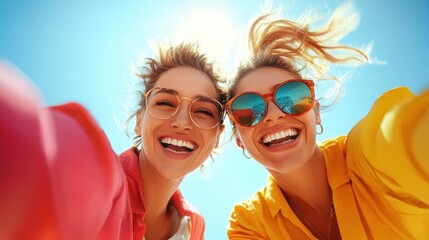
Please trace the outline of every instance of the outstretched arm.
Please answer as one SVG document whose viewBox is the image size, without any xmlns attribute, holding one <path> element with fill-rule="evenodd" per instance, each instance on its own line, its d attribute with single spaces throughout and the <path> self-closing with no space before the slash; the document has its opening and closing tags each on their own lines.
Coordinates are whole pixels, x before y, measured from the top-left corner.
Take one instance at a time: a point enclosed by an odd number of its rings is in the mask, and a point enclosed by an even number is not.
<svg viewBox="0 0 429 240">
<path fill-rule="evenodd" d="M 416 96 L 403 86 L 387 92 L 378 99 L 366 117 L 361 120 L 353 129 L 348 136 L 347 157 L 347 164 L 350 169 L 349 174 L 354 185 L 355 191 L 361 192 L 360 197 L 361 207 L 367 211 L 376 212 L 378 217 L 389 223 L 390 231 L 394 232 L 403 238 L 420 239 L 429 235 L 429 146 L 428 142 L 429 130 L 429 89 Z"/>
<path fill-rule="evenodd" d="M 363 128 L 361 143 L 364 155 L 379 180 L 387 184 L 390 189 L 395 192 L 411 196 L 422 203 L 415 203 L 418 205 L 423 204 L 429 207 L 429 162 L 429 146 L 428 142 L 429 130 L 429 89 L 419 95 L 415 96 L 406 87 L 400 87 L 392 90 L 386 93 L 377 100 L 370 112 L 362 124 Z"/>
<path fill-rule="evenodd" d="M 10 66 L 0 62 L 0 141 L 1 147 L 0 160 L 0 238 L 5 239 L 93 239 L 107 237 L 106 239 L 117 239 L 126 236 L 126 228 L 132 226 L 125 180 L 120 164 L 107 139 L 103 132 L 85 109 L 77 104 L 68 104 L 45 109 L 37 90 L 26 79 Z"/>
</svg>

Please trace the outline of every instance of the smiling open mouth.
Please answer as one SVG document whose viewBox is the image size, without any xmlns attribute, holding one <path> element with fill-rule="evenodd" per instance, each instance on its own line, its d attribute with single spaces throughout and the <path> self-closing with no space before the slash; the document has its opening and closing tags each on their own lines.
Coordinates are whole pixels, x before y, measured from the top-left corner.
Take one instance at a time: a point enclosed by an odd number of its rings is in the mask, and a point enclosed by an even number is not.
<svg viewBox="0 0 429 240">
<path fill-rule="evenodd" d="M 181 140 L 169 137 L 165 137 L 160 140 L 162 146 L 167 149 L 173 152 L 178 153 L 187 153 L 192 152 L 195 148 L 196 144 L 192 142 L 183 140 Z"/>
<path fill-rule="evenodd" d="M 289 129 L 288 129 L 273 133 L 265 135 L 262 139 L 263 144 L 266 146 L 274 146 L 290 142 L 294 140 L 298 137 L 298 130 L 296 129 L 291 128 Z"/>
</svg>

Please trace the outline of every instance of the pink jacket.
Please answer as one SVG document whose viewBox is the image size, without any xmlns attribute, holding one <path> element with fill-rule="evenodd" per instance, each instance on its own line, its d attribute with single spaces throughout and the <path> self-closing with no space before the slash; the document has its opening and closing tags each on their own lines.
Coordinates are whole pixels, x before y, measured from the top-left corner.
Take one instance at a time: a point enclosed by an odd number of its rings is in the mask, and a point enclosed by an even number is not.
<svg viewBox="0 0 429 240">
<path fill-rule="evenodd" d="M 120 155 L 122 165 L 128 179 L 128 186 L 133 218 L 133 223 L 134 239 L 142 239 L 146 229 L 144 222 L 144 218 L 147 212 L 145 206 L 141 189 L 142 189 L 142 184 L 138 162 L 138 150 L 135 148 L 131 148 Z M 191 239 L 203 239 L 205 224 L 204 220 L 197 210 L 192 207 L 183 197 L 179 190 L 177 190 L 172 197 L 172 201 L 178 212 L 180 217 L 187 216 L 190 218 L 191 226 Z"/>
<path fill-rule="evenodd" d="M 137 158 L 130 149 L 122 155 L 123 169 L 117 155 L 113 151 L 105 134 L 85 108 L 78 104 L 72 103 L 45 109 L 36 89 L 16 72 L 5 66 L 0 64 L 0 235 L 0 239 L 142 239 L 145 231 L 143 219 L 146 212 L 141 197 Z M 181 196 L 179 191 L 175 193 L 173 200 L 181 215 L 189 215 L 192 222 L 192 239 L 203 239 L 204 220 Z M 141 208 L 136 207 L 139 200 Z"/>
</svg>

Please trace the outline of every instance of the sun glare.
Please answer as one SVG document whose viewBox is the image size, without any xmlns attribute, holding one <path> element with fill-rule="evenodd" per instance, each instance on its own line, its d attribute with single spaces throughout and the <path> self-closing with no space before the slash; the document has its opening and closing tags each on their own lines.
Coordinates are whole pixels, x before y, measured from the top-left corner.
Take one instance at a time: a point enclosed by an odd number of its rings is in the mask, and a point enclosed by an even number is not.
<svg viewBox="0 0 429 240">
<path fill-rule="evenodd" d="M 177 23 L 179 27 L 175 30 L 174 39 L 181 41 L 188 40 L 195 41 L 195 40 L 199 42 L 201 50 L 211 57 L 217 60 L 223 65 L 227 63 L 232 57 L 232 52 L 236 39 L 236 34 L 238 30 L 235 23 L 227 16 L 219 10 L 202 10 L 200 11 L 193 11 L 193 13 L 188 15 L 183 14 L 182 22 Z"/>
</svg>

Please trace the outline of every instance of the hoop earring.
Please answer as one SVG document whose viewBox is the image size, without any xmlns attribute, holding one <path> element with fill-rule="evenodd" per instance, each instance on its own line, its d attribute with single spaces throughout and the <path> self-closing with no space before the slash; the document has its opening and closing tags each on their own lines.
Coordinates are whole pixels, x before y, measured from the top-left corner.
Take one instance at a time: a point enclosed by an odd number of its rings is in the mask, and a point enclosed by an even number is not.
<svg viewBox="0 0 429 240">
<path fill-rule="evenodd" d="M 320 130 L 319 133 L 316 129 L 316 133 L 319 135 L 323 133 L 324 129 L 321 123 L 317 124 L 316 125 L 316 126 L 320 126 Z"/>
<path fill-rule="evenodd" d="M 242 148 L 242 152 L 244 157 L 248 159 L 251 159 L 251 157 L 247 155 L 245 151 L 247 150 L 243 147 Z"/>
</svg>

